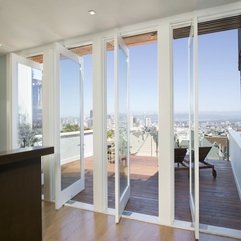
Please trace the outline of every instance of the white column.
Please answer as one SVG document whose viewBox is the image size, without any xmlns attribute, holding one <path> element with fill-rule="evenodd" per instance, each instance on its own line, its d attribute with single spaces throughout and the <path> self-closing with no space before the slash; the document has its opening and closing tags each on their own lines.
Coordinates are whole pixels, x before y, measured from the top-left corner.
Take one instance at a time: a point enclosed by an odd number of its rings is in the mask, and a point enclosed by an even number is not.
<svg viewBox="0 0 241 241">
<path fill-rule="evenodd" d="M 50 201 L 54 201 L 55 197 L 55 171 L 56 149 L 56 135 L 57 137 L 56 130 L 56 117 L 57 119 L 56 110 L 56 102 L 57 94 L 58 90 L 57 90 L 55 85 L 56 81 L 56 59 L 54 51 L 54 44 L 52 47 L 44 51 L 43 60 L 43 72 L 44 70 L 43 77 L 43 146 L 54 146 L 55 150 L 55 154 L 43 157 L 44 165 L 44 200 Z"/>
<path fill-rule="evenodd" d="M 174 219 L 174 171 L 173 150 L 174 146 L 173 125 L 172 90 L 172 64 L 171 43 L 172 39 L 169 24 L 167 21 L 162 21 L 159 26 L 158 35 L 158 71 L 159 93 L 159 152 L 159 210 L 159 214 L 160 224 L 167 225 L 171 225 Z"/>
<path fill-rule="evenodd" d="M 0 57 L 0 151 L 6 151 L 7 149 L 7 105 L 7 94 L 6 96 L 7 90 L 7 59 L 6 55 Z"/>
<path fill-rule="evenodd" d="M 94 206 L 94 210 L 98 212 L 105 212 L 107 208 L 107 165 L 106 142 L 106 91 L 105 68 L 105 56 L 104 43 L 103 39 L 100 37 L 94 40 L 93 45 L 93 148 L 94 156 L 93 154 L 94 168 L 93 174 Z"/>
</svg>

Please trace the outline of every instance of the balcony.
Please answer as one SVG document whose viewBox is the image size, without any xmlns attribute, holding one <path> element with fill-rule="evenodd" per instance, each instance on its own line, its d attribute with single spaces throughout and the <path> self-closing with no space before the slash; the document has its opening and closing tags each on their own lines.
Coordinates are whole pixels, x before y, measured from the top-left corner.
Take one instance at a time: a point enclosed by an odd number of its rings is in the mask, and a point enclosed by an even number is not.
<svg viewBox="0 0 241 241">
<path fill-rule="evenodd" d="M 240 160 L 241 152 L 241 136 L 236 132 L 230 129 L 229 137 L 230 161 L 209 159 L 210 163 L 214 164 L 217 171 L 217 179 L 213 178 L 211 169 L 200 169 L 200 223 L 202 224 L 222 227 L 240 230 L 241 224 L 241 203 L 240 198 L 241 164 Z M 131 196 L 129 201 L 125 210 L 149 215 L 158 216 L 158 186 L 157 157 L 131 155 L 130 161 L 131 163 Z M 189 186 L 188 169 L 183 167 L 175 167 L 175 220 L 191 221 L 191 216 L 189 206 Z M 85 169 L 86 187 L 84 191 L 75 196 L 72 200 L 86 203 L 93 204 L 93 161 L 92 156 L 85 157 Z M 114 163 L 108 163 L 108 204 L 109 208 L 114 208 L 115 201 L 114 188 Z M 71 171 L 73 174 L 74 166 L 74 162 L 77 166 L 78 161 L 72 162 L 70 169 L 65 165 L 65 172 Z"/>
</svg>

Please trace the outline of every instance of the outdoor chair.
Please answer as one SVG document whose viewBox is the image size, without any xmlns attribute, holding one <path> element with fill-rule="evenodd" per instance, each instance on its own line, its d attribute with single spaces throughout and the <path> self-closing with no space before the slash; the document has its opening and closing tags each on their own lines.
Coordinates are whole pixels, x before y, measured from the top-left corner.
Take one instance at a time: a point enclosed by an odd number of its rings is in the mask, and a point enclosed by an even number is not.
<svg viewBox="0 0 241 241">
<path fill-rule="evenodd" d="M 213 146 L 208 146 L 204 147 L 199 147 L 199 169 L 204 169 L 211 168 L 212 170 L 212 174 L 215 179 L 217 175 L 216 169 L 215 171 L 215 167 L 214 165 L 209 163 L 206 161 L 205 160 L 208 154 L 212 147 Z M 189 161 L 185 159 L 184 162 L 188 164 L 189 164 Z M 194 158 L 194 150 L 192 150 L 191 153 Z"/>
<path fill-rule="evenodd" d="M 180 164 L 185 167 L 189 167 L 184 163 L 186 162 L 184 162 L 187 151 L 187 149 L 185 148 L 175 148 L 174 151 L 174 161 L 176 164 L 177 162 L 178 168 Z"/>
<path fill-rule="evenodd" d="M 115 148 L 114 143 L 109 143 L 107 146 L 107 154 L 108 162 L 111 163 L 115 163 Z"/>
</svg>

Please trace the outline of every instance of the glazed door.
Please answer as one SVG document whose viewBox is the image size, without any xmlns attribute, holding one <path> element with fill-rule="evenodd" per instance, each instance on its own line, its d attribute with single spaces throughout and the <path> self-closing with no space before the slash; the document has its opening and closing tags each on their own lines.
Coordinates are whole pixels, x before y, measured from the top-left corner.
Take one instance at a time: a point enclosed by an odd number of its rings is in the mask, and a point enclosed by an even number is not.
<svg viewBox="0 0 241 241">
<path fill-rule="evenodd" d="M 58 125 L 56 129 L 57 144 L 56 151 L 57 155 L 56 166 L 56 208 L 60 208 L 65 203 L 85 188 L 84 162 L 83 159 L 84 155 L 83 140 L 84 136 L 83 127 L 83 88 L 80 58 L 72 52 L 59 45 L 57 45 L 55 49 L 56 53 L 56 93 L 57 121 L 56 125 Z"/>
<path fill-rule="evenodd" d="M 14 54 L 10 54 L 11 66 L 11 87 L 9 84 L 9 91 L 8 95 L 12 97 L 8 104 L 12 103 L 10 107 L 11 119 L 11 126 L 8 130 L 8 149 L 22 148 L 34 146 L 42 146 L 42 64 L 33 61 L 24 57 Z"/>
<path fill-rule="evenodd" d="M 116 223 L 119 223 L 120 219 L 128 200 L 130 196 L 130 183 L 129 160 L 129 113 L 128 100 L 129 102 L 128 93 L 128 50 L 123 41 L 121 37 L 116 36 L 115 41 L 115 201 Z"/>
<path fill-rule="evenodd" d="M 199 137 L 198 132 L 199 128 L 198 113 L 198 75 L 197 62 L 198 60 L 197 55 L 198 51 L 197 26 L 197 20 L 195 19 L 191 22 L 190 33 L 188 44 L 188 48 L 189 82 L 189 123 L 189 156 L 190 160 L 189 171 L 190 176 L 189 177 L 190 183 L 189 187 L 190 197 L 190 208 L 192 217 L 192 221 L 194 230 L 195 238 L 197 241 L 199 238 Z"/>
</svg>

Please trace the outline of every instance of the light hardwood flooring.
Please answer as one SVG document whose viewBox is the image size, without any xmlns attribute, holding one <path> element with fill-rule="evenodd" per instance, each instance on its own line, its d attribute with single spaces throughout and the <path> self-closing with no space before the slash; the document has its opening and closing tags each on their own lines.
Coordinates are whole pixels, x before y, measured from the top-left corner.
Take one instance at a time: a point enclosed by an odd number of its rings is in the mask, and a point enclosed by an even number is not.
<svg viewBox="0 0 241 241">
<path fill-rule="evenodd" d="M 122 218 L 120 224 L 116 225 L 115 222 L 114 216 L 68 207 L 62 207 L 60 210 L 56 211 L 53 204 L 45 202 L 42 203 L 43 211 L 42 217 L 43 221 L 43 241 L 194 241 L 193 232 L 184 230 L 147 223 L 128 219 Z M 211 235 L 201 234 L 200 241 L 238 241 L 234 239 Z"/>
</svg>

